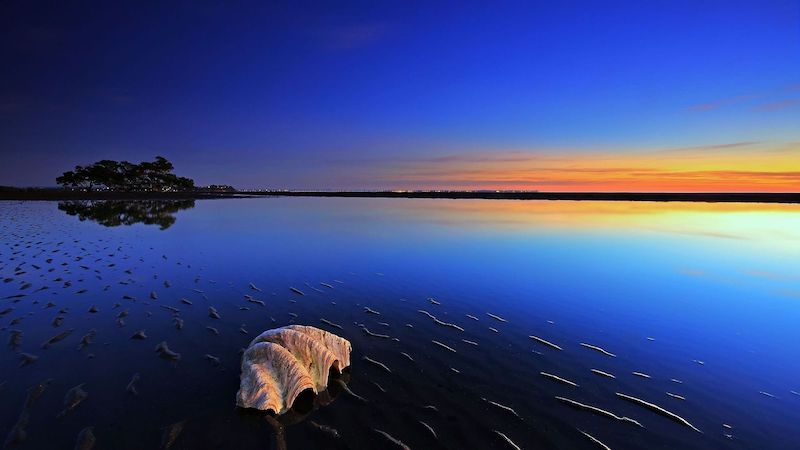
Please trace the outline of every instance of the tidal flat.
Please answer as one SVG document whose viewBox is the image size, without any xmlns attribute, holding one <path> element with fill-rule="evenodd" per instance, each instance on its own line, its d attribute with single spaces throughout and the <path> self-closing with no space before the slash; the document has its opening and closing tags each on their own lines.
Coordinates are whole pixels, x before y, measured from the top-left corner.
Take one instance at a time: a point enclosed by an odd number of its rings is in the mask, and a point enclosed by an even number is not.
<svg viewBox="0 0 800 450">
<path fill-rule="evenodd" d="M 107 201 L 0 201 L 0 427 L 0 437 L 8 448 L 172 448 L 177 449 L 278 448 L 277 433 L 288 448 L 482 448 L 625 449 L 644 448 L 707 449 L 787 449 L 800 440 L 800 350 L 794 344 L 800 341 L 800 204 L 526 201 L 467 199 L 421 199 L 264 197 L 243 199 Z M 351 367 L 329 387 L 325 403 L 279 417 L 236 407 L 242 352 L 261 331 L 293 324 L 315 326 L 352 342 Z"/>
</svg>

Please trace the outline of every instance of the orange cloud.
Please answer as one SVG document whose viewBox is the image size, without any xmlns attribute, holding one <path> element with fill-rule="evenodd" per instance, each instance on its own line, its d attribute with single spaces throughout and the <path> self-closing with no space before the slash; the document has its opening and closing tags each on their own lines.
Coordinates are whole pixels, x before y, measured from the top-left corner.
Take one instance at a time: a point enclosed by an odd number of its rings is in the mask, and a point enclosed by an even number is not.
<svg viewBox="0 0 800 450">
<path fill-rule="evenodd" d="M 517 189 L 551 191 L 568 191 L 711 192 L 800 192 L 800 146 L 796 143 L 779 146 L 748 142 L 625 154 L 609 153 L 501 152 L 488 152 L 371 162 L 368 171 L 370 184 L 405 189 Z"/>
</svg>

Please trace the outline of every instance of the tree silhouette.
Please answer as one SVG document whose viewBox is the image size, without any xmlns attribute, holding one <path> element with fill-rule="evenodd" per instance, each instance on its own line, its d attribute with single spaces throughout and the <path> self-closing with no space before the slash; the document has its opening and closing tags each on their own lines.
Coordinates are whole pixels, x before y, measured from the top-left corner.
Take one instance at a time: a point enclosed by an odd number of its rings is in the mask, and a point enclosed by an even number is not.
<svg viewBox="0 0 800 450">
<path fill-rule="evenodd" d="M 66 188 L 85 190 L 101 189 L 115 191 L 146 191 L 150 192 L 185 191 L 194 189 L 194 182 L 191 178 L 180 177 L 172 173 L 174 165 L 164 157 L 157 156 L 154 161 L 135 164 L 126 161 L 102 160 L 88 166 L 76 166 L 74 170 L 65 172 L 55 181 Z"/>
</svg>

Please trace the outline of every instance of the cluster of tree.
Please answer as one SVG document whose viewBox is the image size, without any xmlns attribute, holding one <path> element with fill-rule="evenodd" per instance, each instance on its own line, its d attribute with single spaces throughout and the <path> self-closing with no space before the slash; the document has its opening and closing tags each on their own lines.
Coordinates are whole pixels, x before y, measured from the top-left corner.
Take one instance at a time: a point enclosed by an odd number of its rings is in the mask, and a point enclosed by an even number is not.
<svg viewBox="0 0 800 450">
<path fill-rule="evenodd" d="M 69 215 L 78 217 L 80 221 L 90 220 L 107 227 L 112 227 L 142 223 L 146 225 L 158 225 L 162 231 L 168 228 L 176 221 L 175 213 L 181 210 L 195 207 L 195 200 L 118 201 L 114 200 L 109 201 L 103 200 L 97 201 L 87 200 L 59 202 L 58 209 Z"/>
<path fill-rule="evenodd" d="M 74 170 L 65 172 L 56 179 L 57 183 L 67 188 L 87 190 L 99 189 L 117 191 L 153 192 L 176 191 L 185 191 L 194 189 L 194 182 L 191 178 L 179 177 L 171 172 L 174 168 L 173 164 L 161 156 L 157 156 L 153 162 L 142 162 L 136 165 L 127 161 L 102 160 L 87 166 L 76 166 Z"/>
</svg>

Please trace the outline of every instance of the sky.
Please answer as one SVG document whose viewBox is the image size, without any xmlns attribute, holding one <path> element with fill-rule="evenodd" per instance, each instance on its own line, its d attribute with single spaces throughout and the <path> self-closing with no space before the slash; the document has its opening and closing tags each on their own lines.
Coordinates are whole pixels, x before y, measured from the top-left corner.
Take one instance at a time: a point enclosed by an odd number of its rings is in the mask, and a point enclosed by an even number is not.
<svg viewBox="0 0 800 450">
<path fill-rule="evenodd" d="M 197 184 L 230 184 L 239 188 L 341 189 L 525 189 L 551 191 L 800 191 L 800 1 L 566 1 L 510 2 L 215 2 L 63 2 L 5 1 L 0 8 L 0 185 L 51 186 L 63 171 L 104 158 L 140 162 L 161 155 L 174 162 L 177 174 L 194 178 Z"/>
</svg>

